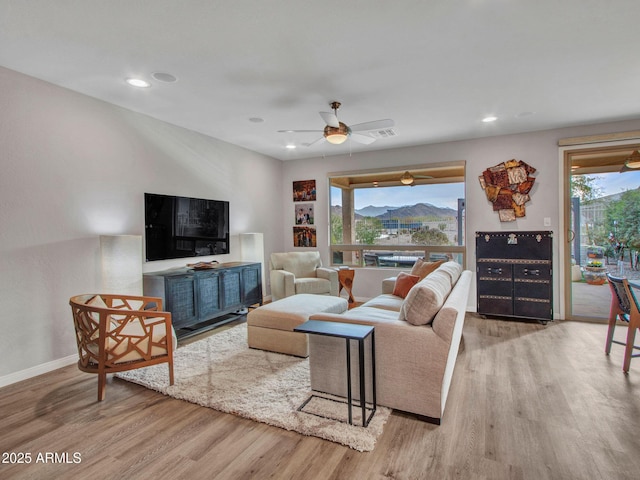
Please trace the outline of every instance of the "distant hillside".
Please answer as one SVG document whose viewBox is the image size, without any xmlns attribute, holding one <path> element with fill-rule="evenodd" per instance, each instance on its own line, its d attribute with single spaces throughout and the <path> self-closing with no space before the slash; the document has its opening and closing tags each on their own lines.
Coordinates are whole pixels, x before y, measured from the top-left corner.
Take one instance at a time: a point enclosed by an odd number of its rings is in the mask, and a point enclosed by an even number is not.
<svg viewBox="0 0 640 480">
<path fill-rule="evenodd" d="M 426 203 L 421 203 L 414 205 L 409 205 L 401 207 L 392 207 L 388 206 L 378 207 L 371 205 L 355 211 L 356 218 L 369 217 L 375 217 L 383 219 L 398 217 L 406 218 L 409 217 L 457 217 L 457 211 L 448 207 L 439 207 Z M 341 216 L 342 214 L 342 206 L 331 206 L 331 214 Z"/>
<path fill-rule="evenodd" d="M 384 214 L 389 210 L 394 210 L 400 207 L 384 206 L 376 206 L 370 205 L 361 209 L 357 209 L 355 213 L 363 216 L 376 217 Z"/>
<path fill-rule="evenodd" d="M 331 206 L 330 210 L 330 214 L 332 215 L 336 215 L 340 217 L 342 216 L 342 207 L 340 206 Z M 358 219 L 362 218 L 363 216 L 358 213 L 356 210 L 355 214 L 355 218 Z"/>
<path fill-rule="evenodd" d="M 388 211 L 378 216 L 378 218 L 384 219 L 398 217 L 402 218 L 413 217 L 457 217 L 457 211 L 448 207 L 439 207 L 426 203 L 420 203 L 415 205 L 396 208 Z"/>
</svg>

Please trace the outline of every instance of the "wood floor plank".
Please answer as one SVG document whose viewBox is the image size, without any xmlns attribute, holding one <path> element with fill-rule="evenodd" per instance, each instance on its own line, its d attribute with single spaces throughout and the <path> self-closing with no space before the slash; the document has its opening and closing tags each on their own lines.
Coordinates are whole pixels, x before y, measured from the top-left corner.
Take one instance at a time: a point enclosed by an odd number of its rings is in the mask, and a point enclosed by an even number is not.
<svg viewBox="0 0 640 480">
<path fill-rule="evenodd" d="M 489 319 L 468 313 L 461 348 L 442 425 L 437 426 L 420 421 L 410 414 L 393 412 L 374 451 L 363 453 L 317 438 L 305 436 L 184 402 L 118 379 L 109 379 L 105 402 L 96 402 L 97 378 L 71 366 L 0 389 L 0 447 L 2 452 L 41 454 L 81 454 L 81 463 L 42 462 L 26 464 L 0 463 L 0 479 L 135 479 L 139 478 L 206 479 L 348 479 L 439 479 L 456 478 L 486 480 L 552 480 L 635 479 L 640 471 L 640 360 L 635 360 L 628 375 L 622 373 L 623 348 L 614 346 L 610 356 L 604 355 L 605 326 L 594 323 L 552 322 L 545 326 L 535 323 Z M 624 339 L 625 327 L 618 327 L 618 336 Z"/>
</svg>

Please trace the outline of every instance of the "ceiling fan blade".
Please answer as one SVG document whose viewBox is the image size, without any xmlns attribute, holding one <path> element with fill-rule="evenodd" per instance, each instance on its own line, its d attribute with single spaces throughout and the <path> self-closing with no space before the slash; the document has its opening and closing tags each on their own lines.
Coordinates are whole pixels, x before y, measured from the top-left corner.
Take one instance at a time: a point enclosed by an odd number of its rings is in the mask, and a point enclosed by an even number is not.
<svg viewBox="0 0 640 480">
<path fill-rule="evenodd" d="M 329 112 L 319 112 L 320 115 L 323 119 L 326 124 L 333 127 L 338 128 L 340 127 L 339 122 L 335 113 Z"/>
<path fill-rule="evenodd" d="M 278 130 L 277 133 L 306 133 L 310 132 L 317 133 L 322 133 L 323 131 L 324 130 L 319 130 L 315 129 L 317 130 Z"/>
<path fill-rule="evenodd" d="M 367 145 L 375 141 L 375 138 L 372 137 L 368 135 L 357 133 L 352 133 L 350 136 L 353 140 L 359 143 L 363 144 L 367 144 Z"/>
<path fill-rule="evenodd" d="M 431 179 L 435 178 L 433 176 L 423 175 L 414 175 L 413 177 L 417 179 Z"/>
<path fill-rule="evenodd" d="M 394 120 L 388 119 L 379 120 L 368 122 L 352 125 L 350 127 L 352 131 L 356 131 L 379 130 L 388 128 L 392 128 L 395 124 Z"/>
<path fill-rule="evenodd" d="M 310 147 L 322 142 L 325 140 L 324 135 L 316 140 L 306 145 L 306 147 Z"/>
</svg>

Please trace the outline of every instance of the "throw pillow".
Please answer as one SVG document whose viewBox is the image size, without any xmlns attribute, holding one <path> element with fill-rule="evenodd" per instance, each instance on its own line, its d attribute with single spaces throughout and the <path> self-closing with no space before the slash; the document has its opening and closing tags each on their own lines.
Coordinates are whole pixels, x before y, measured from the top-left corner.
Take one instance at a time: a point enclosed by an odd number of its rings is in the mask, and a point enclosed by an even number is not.
<svg viewBox="0 0 640 480">
<path fill-rule="evenodd" d="M 438 267 L 438 270 L 443 271 L 449 274 L 451 279 L 451 284 L 454 285 L 458 280 L 463 270 L 461 265 L 454 261 L 448 261 Z"/>
<path fill-rule="evenodd" d="M 451 290 L 450 279 L 448 273 L 436 271 L 418 284 L 408 294 L 402 305 L 399 316 L 399 320 L 404 320 L 413 325 L 426 325 L 432 322 L 433 319 L 444 303 Z"/>
<path fill-rule="evenodd" d="M 420 280 L 424 279 L 428 275 L 437 269 L 441 265 L 446 261 L 442 260 L 433 262 L 428 262 L 421 258 L 419 258 L 415 263 L 410 273 L 413 275 L 419 276 Z"/>
<path fill-rule="evenodd" d="M 406 298 L 407 295 L 412 287 L 420 280 L 419 276 L 415 275 L 408 274 L 404 272 L 400 272 L 397 276 L 393 292 L 393 294 L 402 298 Z"/>
</svg>

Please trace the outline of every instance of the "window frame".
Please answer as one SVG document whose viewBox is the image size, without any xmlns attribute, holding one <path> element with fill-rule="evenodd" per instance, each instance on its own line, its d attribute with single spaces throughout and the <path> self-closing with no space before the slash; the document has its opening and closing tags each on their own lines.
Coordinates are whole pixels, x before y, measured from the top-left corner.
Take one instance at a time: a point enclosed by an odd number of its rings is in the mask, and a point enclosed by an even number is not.
<svg viewBox="0 0 640 480">
<path fill-rule="evenodd" d="M 466 180 L 465 175 L 466 161 L 453 161 L 432 164 L 388 167 L 375 169 L 339 172 L 331 172 L 327 174 L 329 214 L 328 224 L 329 228 L 329 248 L 331 265 L 337 267 L 344 265 L 355 267 L 364 267 L 365 251 L 383 251 L 406 252 L 412 253 L 419 252 L 427 259 L 434 255 L 453 254 L 455 259 L 466 268 Z M 409 171 L 414 175 L 428 175 L 434 177 L 430 179 L 416 179 L 414 183 L 420 185 L 451 183 L 462 183 L 465 191 L 461 206 L 459 201 L 458 210 L 462 216 L 458 221 L 458 228 L 462 235 L 458 240 L 463 244 L 453 245 L 427 246 L 423 245 L 377 245 L 349 243 L 332 244 L 331 199 L 331 187 L 354 190 L 358 188 L 374 188 L 373 183 L 379 177 L 378 188 L 382 187 L 401 186 L 400 178 L 405 171 Z M 334 261 L 337 252 L 355 252 L 356 261 L 341 264 Z M 355 231 L 355 219 L 352 226 Z M 369 267 L 373 268 L 389 268 L 387 267 Z M 351 202 L 351 208 L 355 211 Z M 394 177 L 391 181 L 390 176 Z"/>
</svg>

